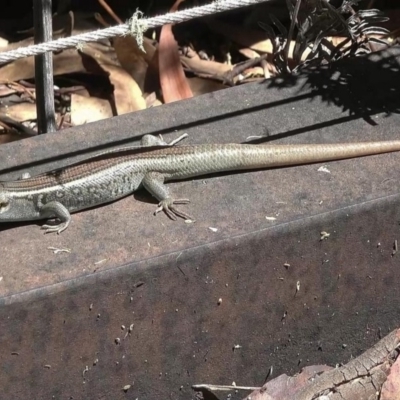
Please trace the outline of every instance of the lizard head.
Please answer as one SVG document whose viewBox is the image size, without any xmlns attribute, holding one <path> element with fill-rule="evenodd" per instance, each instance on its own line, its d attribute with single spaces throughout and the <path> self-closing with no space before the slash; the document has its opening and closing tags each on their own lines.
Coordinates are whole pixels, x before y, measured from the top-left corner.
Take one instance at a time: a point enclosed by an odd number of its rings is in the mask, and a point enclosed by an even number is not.
<svg viewBox="0 0 400 400">
<path fill-rule="evenodd" d="M 32 219 L 32 215 L 36 216 L 35 215 L 35 210 L 34 206 L 33 201 L 23 197 L 17 196 L 13 193 L 8 191 L 7 188 L 0 184 L 0 222 L 11 222 L 24 221 Z"/>
<path fill-rule="evenodd" d="M 10 200 L 6 195 L 5 193 L 2 193 L 1 188 L 0 186 L 0 218 L 1 220 L 1 215 L 7 212 L 10 207 Z"/>
</svg>

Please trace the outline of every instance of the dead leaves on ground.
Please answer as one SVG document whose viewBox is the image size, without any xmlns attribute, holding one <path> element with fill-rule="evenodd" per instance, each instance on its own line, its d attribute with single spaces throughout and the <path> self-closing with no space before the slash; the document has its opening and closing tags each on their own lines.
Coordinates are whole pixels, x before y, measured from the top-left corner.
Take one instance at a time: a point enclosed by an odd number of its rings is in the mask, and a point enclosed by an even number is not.
<svg viewBox="0 0 400 400">
<path fill-rule="evenodd" d="M 169 103 L 175 101 L 192 97 L 194 97 L 189 84 L 186 79 L 185 74 L 180 61 L 179 48 L 172 31 L 172 24 L 167 24 L 161 28 L 159 44 L 159 60 L 160 82 L 165 103 Z M 179 6 L 184 0 L 177 0 L 169 12 L 176 12 Z"/>
<path fill-rule="evenodd" d="M 196 27 L 187 23 L 184 28 L 167 25 L 155 31 L 149 31 L 144 39 L 144 52 L 132 36 L 119 37 L 95 43 L 85 43 L 78 48 L 67 49 L 53 54 L 55 84 L 56 120 L 60 129 L 139 110 L 221 89 L 229 86 L 268 78 L 276 75 L 277 71 L 273 64 L 273 47 L 265 32 L 257 28 L 256 21 L 261 17 L 256 6 L 242 23 L 229 23 L 217 16 L 195 21 L 207 35 L 207 41 L 201 39 Z M 32 56 L 0 66 L 0 132 L 16 132 L 31 135 L 36 128 L 34 73 L 34 60 Z M 62 16 L 55 14 L 53 20 L 54 38 L 73 35 L 100 28 L 90 19 L 77 13 L 70 12 Z M 6 51 L 34 43 L 31 37 L 11 43 L 0 37 L 0 50 Z M 122 22 L 107 5 L 105 0 L 98 1 L 117 24 Z M 102 15 L 94 14 L 95 19 L 103 26 L 109 26 Z M 176 0 L 170 11 L 185 7 L 181 0 Z M 292 58 L 294 43 L 290 44 L 288 59 Z M 14 139 L 0 136 L 0 142 Z M 332 44 L 343 39 L 331 38 Z"/>
</svg>

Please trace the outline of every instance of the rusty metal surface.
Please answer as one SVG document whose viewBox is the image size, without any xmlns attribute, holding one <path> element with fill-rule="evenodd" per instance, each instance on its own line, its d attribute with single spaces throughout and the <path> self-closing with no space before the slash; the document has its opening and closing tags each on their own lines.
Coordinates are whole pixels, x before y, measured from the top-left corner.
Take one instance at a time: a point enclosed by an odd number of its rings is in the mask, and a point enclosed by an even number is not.
<svg viewBox="0 0 400 400">
<path fill-rule="evenodd" d="M 177 198 L 189 196 L 192 202 L 185 209 L 198 220 L 195 224 L 189 225 L 182 222 L 171 222 L 164 215 L 152 216 L 156 205 L 153 199 L 140 192 L 119 202 L 74 215 L 70 228 L 61 235 L 43 235 L 36 224 L 0 225 L 0 239 L 8 261 L 2 268 L 3 281 L 0 286 L 0 295 L 4 296 L 87 275 L 95 271 L 113 268 L 126 263 L 145 259 L 261 229 L 303 217 L 341 208 L 362 201 L 398 193 L 400 154 L 391 154 L 351 160 L 329 163 L 330 173 L 318 172 L 318 165 L 314 165 L 229 175 L 170 184 Z M 127 144 L 127 137 L 149 133 L 179 131 L 165 136 L 174 138 L 183 131 L 188 132 L 191 143 L 216 142 L 241 142 L 251 135 L 267 135 L 278 142 L 339 142 L 398 138 L 399 114 L 392 114 L 387 117 L 381 111 L 394 111 L 399 108 L 400 88 L 397 59 L 385 54 L 384 60 L 374 63 L 366 60 L 342 67 L 340 85 L 332 78 L 328 88 L 315 92 L 307 86 L 316 87 L 328 77 L 315 73 L 286 88 L 274 87 L 275 83 L 249 85 L 121 117 L 86 125 L 54 137 L 40 137 L 0 147 L 0 157 L 4 173 L 0 178 L 13 177 L 25 170 L 35 173 L 76 160 L 72 155 L 84 154 L 87 148 L 99 150 L 112 141 L 117 144 Z M 54 253 L 49 248 L 70 249 L 71 253 Z M 338 73 L 330 69 L 325 75 L 331 76 Z M 276 221 L 266 220 L 266 216 L 276 217 Z M 218 228 L 215 233 L 210 227 Z M 60 160 L 49 162 L 51 158 Z M 342 82 L 348 79 L 347 86 Z"/>
<path fill-rule="evenodd" d="M 284 373 L 294 373 L 306 365 L 344 362 L 359 354 L 399 324 L 400 268 L 399 254 L 392 255 L 393 241 L 399 237 L 399 200 L 398 196 L 382 201 L 375 201 L 347 209 L 228 239 L 205 246 L 193 248 L 67 282 L 59 286 L 18 295 L 18 300 L 0 308 L 1 387 L 4 398 L 117 399 L 191 398 L 190 385 L 203 383 L 222 384 L 261 385 L 270 367 L 274 367 L 274 376 Z M 320 231 L 330 232 L 330 238 L 320 241 Z M 121 389 L 128 384 L 133 385 L 126 395 Z M 298 281 L 301 289 L 296 293 Z M 127 334 L 132 323 L 132 333 Z"/>
<path fill-rule="evenodd" d="M 0 354 L 2 369 L 0 385 L 13 398 L 68 398 L 155 398 L 160 397 L 189 398 L 189 383 L 238 383 L 258 386 L 272 364 L 276 373 L 297 371 L 300 366 L 315 362 L 344 362 L 376 341 L 379 330 L 383 335 L 399 322 L 399 255 L 392 256 L 392 246 L 399 233 L 399 191 L 400 153 L 327 163 L 328 172 L 320 172 L 317 165 L 233 174 L 170 184 L 174 195 L 192 198 L 187 210 L 198 218 L 195 224 L 170 221 L 162 215 L 153 217 L 154 202 L 142 192 L 113 204 L 73 215 L 72 225 L 62 235 L 43 235 L 37 224 L 0 225 L 1 260 L 0 303 Z M 400 93 L 398 49 L 339 66 L 337 70 L 312 73 L 285 86 L 277 82 L 243 86 L 73 129 L 61 135 L 40 137 L 0 147 L 3 177 L 13 178 L 27 169 L 34 173 L 61 166 L 105 148 L 108 144 L 125 145 L 144 134 L 161 132 L 168 138 L 187 131 L 191 143 L 244 141 L 248 135 L 269 135 L 267 139 L 287 143 L 359 141 L 398 138 Z M 320 242 L 320 231 L 330 232 L 330 237 Z M 136 381 L 127 394 L 120 389 Z M 71 250 L 55 254 L 53 248 Z M 133 331 L 124 338 L 131 323 Z M 233 352 L 235 343 L 243 347 Z"/>
</svg>

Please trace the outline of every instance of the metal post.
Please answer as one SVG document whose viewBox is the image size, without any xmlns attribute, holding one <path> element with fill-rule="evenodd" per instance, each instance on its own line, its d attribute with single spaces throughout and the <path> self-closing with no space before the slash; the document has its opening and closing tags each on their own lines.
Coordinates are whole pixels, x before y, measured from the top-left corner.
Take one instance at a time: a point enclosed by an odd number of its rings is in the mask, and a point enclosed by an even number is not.
<svg viewBox="0 0 400 400">
<path fill-rule="evenodd" d="M 53 74 L 53 66 L 52 51 L 47 53 L 35 56 L 35 73 L 36 95 L 36 102 L 38 129 L 38 134 L 56 131 L 54 97 Z M 46 42 L 52 40 L 52 7 L 51 0 L 33 0 L 34 24 L 34 40 L 35 44 Z"/>
</svg>

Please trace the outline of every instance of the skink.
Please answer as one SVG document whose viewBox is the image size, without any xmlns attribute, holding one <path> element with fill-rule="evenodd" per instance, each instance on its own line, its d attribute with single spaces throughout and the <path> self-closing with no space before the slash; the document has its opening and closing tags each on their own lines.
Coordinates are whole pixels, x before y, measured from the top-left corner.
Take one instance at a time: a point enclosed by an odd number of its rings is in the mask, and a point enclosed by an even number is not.
<svg viewBox="0 0 400 400">
<path fill-rule="evenodd" d="M 71 213 L 116 200 L 128 195 L 142 186 L 159 201 L 155 214 L 163 210 L 172 220 L 178 217 L 192 219 L 189 215 L 179 210 L 175 205 L 189 203 L 188 199 L 173 199 L 165 183 L 171 180 L 177 180 L 226 171 L 245 170 L 304 164 L 357 157 L 388 152 L 400 151 L 400 140 L 390 141 L 340 144 L 270 145 L 232 144 L 215 144 L 174 146 L 183 136 L 168 145 L 162 140 L 147 134 L 142 141 L 142 147 L 119 149 L 92 157 L 83 162 L 36 176 L 14 181 L 0 182 L 0 222 L 27 221 L 43 219 L 57 219 L 59 223 L 55 225 L 42 225 L 46 232 L 61 232 L 67 228 L 71 220 Z"/>
</svg>

